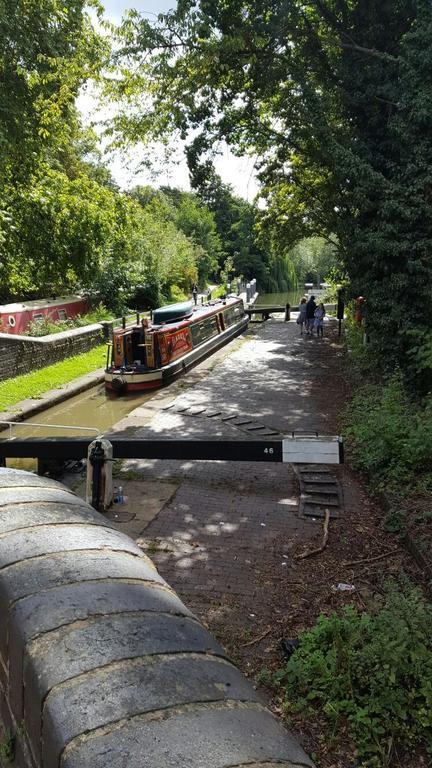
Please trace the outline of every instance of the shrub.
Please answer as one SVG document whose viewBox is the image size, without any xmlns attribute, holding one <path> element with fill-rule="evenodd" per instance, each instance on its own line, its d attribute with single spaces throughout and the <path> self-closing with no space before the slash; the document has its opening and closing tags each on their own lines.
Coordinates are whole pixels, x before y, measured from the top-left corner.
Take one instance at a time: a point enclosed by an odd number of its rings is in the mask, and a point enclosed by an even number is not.
<svg viewBox="0 0 432 768">
<path fill-rule="evenodd" d="M 314 628 L 301 636 L 299 646 L 285 667 L 277 673 L 276 682 L 284 688 L 286 713 L 302 713 L 303 717 L 323 714 L 336 731 L 337 727 L 348 730 L 364 766 L 383 768 L 389 764 L 394 749 L 399 747 L 408 750 L 426 746 L 432 754 L 432 607 L 425 603 L 417 591 L 411 590 L 406 595 L 391 589 L 387 595 L 385 606 L 374 615 L 360 614 L 352 607 L 346 607 L 340 615 L 319 618 Z"/>
<path fill-rule="evenodd" d="M 353 398 L 345 417 L 345 432 L 351 452 L 353 466 L 368 475 L 378 489 L 387 489 L 407 487 L 411 484 L 418 484 L 424 481 L 430 471 L 432 456 L 432 444 L 430 438 L 432 427 L 432 398 L 428 398 L 422 407 L 413 403 L 407 395 L 401 374 L 396 372 L 386 385 L 366 385 Z"/>
<path fill-rule="evenodd" d="M 101 302 L 99 305 L 89 312 L 83 315 L 78 315 L 74 318 L 71 318 L 64 321 L 55 321 L 49 318 L 44 317 L 39 320 L 34 320 L 29 323 L 26 329 L 26 334 L 35 337 L 39 337 L 72 329 L 73 328 L 82 327 L 105 320 L 111 319 L 113 315 L 106 308 Z"/>
<path fill-rule="evenodd" d="M 54 321 L 44 317 L 40 319 L 31 321 L 27 326 L 25 331 L 26 335 L 37 337 L 45 336 L 54 333 L 59 333 L 70 328 L 71 326 L 69 321 Z"/>
<path fill-rule="evenodd" d="M 169 301 L 176 302 L 182 302 L 187 300 L 188 298 L 187 294 L 177 285 L 171 285 L 170 292 Z"/>
<path fill-rule="evenodd" d="M 136 286 L 129 296 L 128 301 L 129 306 L 137 310 L 142 311 L 159 307 L 162 302 L 162 298 L 159 284 L 156 282 L 150 282 L 146 284 Z"/>
</svg>

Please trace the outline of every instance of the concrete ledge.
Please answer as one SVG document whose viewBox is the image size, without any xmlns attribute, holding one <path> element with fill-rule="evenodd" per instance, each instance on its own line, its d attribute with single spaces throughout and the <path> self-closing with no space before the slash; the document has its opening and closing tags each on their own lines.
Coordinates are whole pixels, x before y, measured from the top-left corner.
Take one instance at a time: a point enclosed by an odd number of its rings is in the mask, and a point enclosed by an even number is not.
<svg viewBox="0 0 432 768">
<path fill-rule="evenodd" d="M 248 680 L 227 659 L 224 652 L 157 573 L 153 565 L 132 540 L 113 529 L 105 519 L 59 483 L 15 470 L 0 469 L 0 717 L 16 738 L 16 768 L 143 768 L 225 768 L 247 765 L 256 768 L 276 764 L 289 768 L 312 767 L 313 763 L 268 709 Z"/>
</svg>

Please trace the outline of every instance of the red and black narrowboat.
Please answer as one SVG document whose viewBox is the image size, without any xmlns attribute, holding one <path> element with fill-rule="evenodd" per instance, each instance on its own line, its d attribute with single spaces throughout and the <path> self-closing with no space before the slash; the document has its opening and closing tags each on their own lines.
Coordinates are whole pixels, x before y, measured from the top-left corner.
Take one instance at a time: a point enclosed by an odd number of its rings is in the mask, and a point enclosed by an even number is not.
<svg viewBox="0 0 432 768">
<path fill-rule="evenodd" d="M 249 317 L 244 312 L 243 300 L 234 298 L 214 300 L 202 306 L 193 306 L 191 301 L 159 308 L 153 311 L 152 323 L 145 319 L 134 325 L 114 330 L 112 343 L 109 348 L 105 380 L 106 388 L 121 393 L 131 391 L 155 389 L 164 385 L 202 360 L 243 332 L 247 326 Z"/>
</svg>

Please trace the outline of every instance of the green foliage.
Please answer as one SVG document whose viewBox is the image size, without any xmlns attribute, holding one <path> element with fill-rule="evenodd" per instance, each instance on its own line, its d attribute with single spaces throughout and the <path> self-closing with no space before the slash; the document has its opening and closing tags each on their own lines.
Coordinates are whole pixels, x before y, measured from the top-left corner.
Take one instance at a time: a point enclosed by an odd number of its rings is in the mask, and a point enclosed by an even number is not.
<svg viewBox="0 0 432 768">
<path fill-rule="evenodd" d="M 1 29 L 0 34 L 0 100 L 2 107 L 0 114 L 0 141 L 2 148 L 0 159 L 0 179 L 13 181 L 25 179 L 48 151 L 68 143 L 76 121 L 75 100 L 79 89 L 86 79 L 97 75 L 107 52 L 106 43 L 95 31 L 86 12 L 86 5 L 98 6 L 96 2 L 87 3 L 83 0 L 64 0 L 60 3 L 56 0 L 0 0 Z"/>
<path fill-rule="evenodd" d="M 423 600 L 418 592 L 410 591 L 405 594 L 391 589 L 388 594 L 383 608 L 373 615 L 359 614 L 354 607 L 346 607 L 340 615 L 320 616 L 314 628 L 301 636 L 299 646 L 284 669 L 277 674 L 277 682 L 284 688 L 286 713 L 299 713 L 304 719 L 324 715 L 331 725 L 333 733 L 347 730 L 356 745 L 362 766 L 385 768 L 389 765 L 394 749 L 401 747 L 410 753 L 419 745 L 432 750 L 432 607 Z"/>
<path fill-rule="evenodd" d="M 430 438 L 432 427 L 432 400 L 430 395 L 422 405 L 413 403 L 409 397 L 400 373 L 395 373 L 384 387 L 380 384 L 364 386 L 355 394 L 347 413 L 344 433 L 348 440 L 353 465 L 368 476 L 376 486 L 382 490 L 408 490 L 417 484 L 430 484 L 432 478 L 430 471 L 432 456 L 432 444 Z"/>
<path fill-rule="evenodd" d="M 9 296 L 21 296 L 58 291 L 63 287 L 72 288 L 79 284 L 85 285 L 91 282 L 107 249 L 116 245 L 115 236 L 122 226 L 115 224 L 120 215 L 121 199 L 117 201 L 113 193 L 83 175 L 71 180 L 65 173 L 42 165 L 30 179 L 30 183 L 5 190 L 6 202 L 11 215 L 5 240 L 0 247 L 0 273 L 3 292 Z"/>
<path fill-rule="evenodd" d="M 67 359 L 28 374 L 24 374 L 9 380 L 0 382 L 0 412 L 5 410 L 24 399 L 31 398 L 38 398 L 46 392 L 67 383 L 80 376 L 95 370 L 104 368 L 106 359 L 106 345 L 103 344 L 90 351 Z"/>
<path fill-rule="evenodd" d="M 112 129 L 133 139 L 166 138 L 169 133 L 189 141 L 188 158 L 195 189 L 209 189 L 208 201 L 218 191 L 211 178 L 211 154 L 223 138 L 238 152 L 259 156 L 258 170 L 266 205 L 260 217 L 260 227 L 270 246 L 266 252 L 277 261 L 276 275 L 289 249 L 304 237 L 322 236 L 334 245 L 347 270 L 355 294 L 365 295 L 368 334 L 383 369 L 391 370 L 397 362 L 406 372 L 420 365 L 410 382 L 424 393 L 430 385 L 431 366 L 430 341 L 421 331 L 431 325 L 424 312 L 430 301 L 432 234 L 430 195 L 432 180 L 432 98 L 432 5 L 424 0 L 387 0 L 367 4 L 342 0 L 246 3 L 229 0 L 182 2 L 154 23 L 131 12 L 120 30 L 120 58 L 126 75 L 115 86 L 125 97 L 125 108 Z M 233 232 L 228 216 L 223 249 Z M 220 204 L 219 232 L 226 216 Z M 270 264 L 263 259 L 265 274 L 271 274 Z M 246 270 L 235 259 L 236 269 L 246 274 Z"/>
<path fill-rule="evenodd" d="M 9 764 L 13 762 L 15 755 L 15 741 L 14 737 L 12 733 L 9 729 L 4 729 L 0 737 L 0 761 L 6 763 L 4 764 Z"/>
<path fill-rule="evenodd" d="M 210 164 L 202 164 L 192 148 L 188 154 L 191 171 L 191 181 L 199 196 L 213 214 L 221 246 L 218 259 L 221 270 L 227 258 L 232 259 L 233 269 L 237 274 L 242 275 L 247 279 L 256 278 L 259 285 L 268 291 L 269 264 L 271 257 L 266 243 L 263 247 L 259 241 L 256 229 L 258 220 L 258 213 L 252 205 L 243 199 L 234 195 L 230 185 L 223 183 Z"/>
<path fill-rule="evenodd" d="M 174 220 L 179 229 L 195 243 L 197 258 L 198 280 L 199 285 L 204 285 L 209 278 L 214 277 L 217 272 L 221 256 L 221 241 L 216 226 L 215 217 L 208 207 L 200 201 L 197 195 L 170 188 L 163 187 L 161 191 L 171 200 L 175 210 L 175 216 Z"/>
<path fill-rule="evenodd" d="M 77 316 L 64 321 L 54 321 L 48 318 L 43 317 L 43 319 L 31 321 L 26 328 L 26 334 L 30 336 L 39 337 L 45 336 L 49 334 L 58 333 L 69 330 L 73 328 L 83 327 L 92 324 L 111 319 L 112 315 L 101 302 L 100 304 L 91 311 L 85 314 Z"/>
<path fill-rule="evenodd" d="M 328 242 L 323 238 L 317 237 L 310 237 L 302 240 L 291 249 L 290 253 L 290 257 L 295 269 L 298 282 L 301 286 L 306 282 L 312 282 L 315 286 L 323 282 L 338 262 L 336 247 Z"/>
<path fill-rule="evenodd" d="M 186 301 L 188 298 L 188 294 L 186 293 L 176 285 L 172 285 L 170 288 L 169 302 L 175 303 L 180 302 Z"/>
</svg>

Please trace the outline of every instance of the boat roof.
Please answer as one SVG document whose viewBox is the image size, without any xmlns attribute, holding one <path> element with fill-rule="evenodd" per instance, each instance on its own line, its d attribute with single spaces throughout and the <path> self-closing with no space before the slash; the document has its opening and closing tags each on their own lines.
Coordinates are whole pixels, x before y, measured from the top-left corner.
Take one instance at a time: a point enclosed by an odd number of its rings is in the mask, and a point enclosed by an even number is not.
<svg viewBox="0 0 432 768">
<path fill-rule="evenodd" d="M 210 316 L 227 307 L 237 305 L 242 301 L 237 297 L 230 297 L 225 299 L 215 299 L 202 305 L 193 306 L 191 302 L 191 312 L 186 316 L 173 320 L 160 323 L 155 322 L 155 314 L 154 312 L 151 328 L 155 330 L 167 327 L 171 328 L 176 327 L 181 327 L 189 324 L 207 316 Z"/>
<path fill-rule="evenodd" d="M 179 321 L 191 316 L 193 313 L 193 305 L 191 301 L 190 301 L 168 305 L 158 308 L 153 311 L 153 324 L 158 325 L 163 323 Z"/>
<path fill-rule="evenodd" d="M 83 297 L 76 295 L 68 295 L 70 296 L 59 297 L 55 299 L 41 299 L 30 301 L 12 303 L 4 305 L 0 305 L 0 313 L 7 313 L 9 314 L 30 311 L 34 311 L 40 309 L 44 309 L 48 307 L 61 306 L 73 302 L 82 301 Z"/>
<path fill-rule="evenodd" d="M 211 316 L 228 307 L 232 307 L 243 302 L 239 297 L 229 297 L 225 299 L 215 299 L 202 305 L 193 306 L 191 302 L 185 302 L 184 304 L 191 304 L 191 311 L 187 316 L 159 323 L 152 322 L 147 329 L 154 332 L 165 328 L 171 330 L 178 328 L 184 327 L 207 316 Z M 135 324 L 124 329 L 120 328 L 114 330 L 116 334 L 120 334 L 129 333 L 139 327 Z M 160 309 L 168 309 L 176 305 L 169 305 Z M 160 310 L 154 310 L 153 317 L 154 319 L 155 313 Z"/>
</svg>

